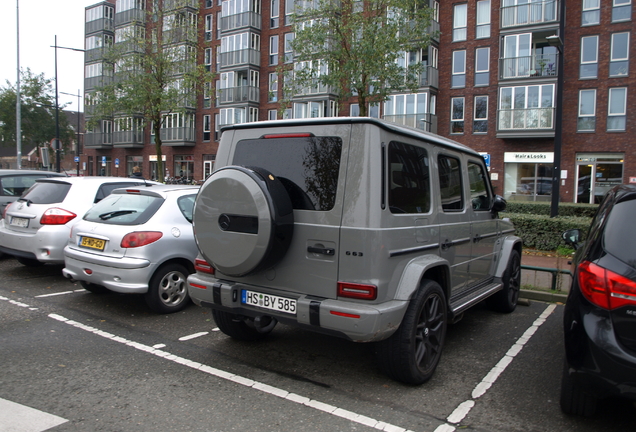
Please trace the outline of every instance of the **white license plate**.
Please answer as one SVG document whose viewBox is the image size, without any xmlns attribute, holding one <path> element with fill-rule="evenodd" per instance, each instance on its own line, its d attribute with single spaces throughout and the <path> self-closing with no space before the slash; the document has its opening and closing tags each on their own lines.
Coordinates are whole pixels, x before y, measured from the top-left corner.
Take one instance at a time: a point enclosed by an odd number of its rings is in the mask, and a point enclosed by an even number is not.
<svg viewBox="0 0 636 432">
<path fill-rule="evenodd" d="M 248 305 L 257 306 L 262 308 L 295 315 L 296 313 L 296 300 L 283 297 L 246 290 L 242 290 L 241 303 Z"/>
<path fill-rule="evenodd" d="M 28 227 L 29 221 L 29 219 L 16 217 L 11 217 L 10 221 L 10 225 L 24 228 Z"/>
</svg>

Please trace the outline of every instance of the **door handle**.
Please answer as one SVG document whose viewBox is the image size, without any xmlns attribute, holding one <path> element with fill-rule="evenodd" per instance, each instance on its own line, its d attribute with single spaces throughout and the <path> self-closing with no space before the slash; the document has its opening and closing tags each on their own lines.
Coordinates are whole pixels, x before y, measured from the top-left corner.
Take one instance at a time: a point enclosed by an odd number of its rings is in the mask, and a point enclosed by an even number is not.
<svg viewBox="0 0 636 432">
<path fill-rule="evenodd" d="M 476 234 L 473 238 L 473 242 L 475 243 L 480 241 L 481 240 L 481 236 L 478 234 Z"/>
<path fill-rule="evenodd" d="M 334 256 L 335 254 L 335 249 L 331 248 L 327 248 L 314 246 L 309 246 L 307 249 L 308 252 L 313 253 L 321 254 L 330 256 Z"/>
<path fill-rule="evenodd" d="M 441 245 L 442 250 L 446 250 L 448 249 L 453 245 L 452 241 L 449 240 L 451 239 L 445 239 L 445 240 Z"/>
</svg>

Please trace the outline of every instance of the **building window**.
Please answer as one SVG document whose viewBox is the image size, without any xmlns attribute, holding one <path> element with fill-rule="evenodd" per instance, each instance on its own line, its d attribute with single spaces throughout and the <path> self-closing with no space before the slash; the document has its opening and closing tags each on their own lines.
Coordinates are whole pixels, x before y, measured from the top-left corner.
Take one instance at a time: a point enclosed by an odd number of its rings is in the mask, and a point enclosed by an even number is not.
<svg viewBox="0 0 636 432">
<path fill-rule="evenodd" d="M 203 129 L 203 141 L 210 141 L 211 135 L 211 116 L 209 115 L 203 115 L 203 119 L 202 123 Z"/>
<path fill-rule="evenodd" d="M 582 19 L 582 26 L 586 26 L 597 25 L 600 23 L 600 0 L 583 0 Z"/>
<path fill-rule="evenodd" d="M 474 102 L 474 112 L 473 133 L 487 133 L 488 129 L 488 96 L 476 96 Z"/>
<path fill-rule="evenodd" d="M 203 84 L 203 108 L 207 109 L 211 108 L 211 95 L 212 83 L 208 82 Z"/>
<path fill-rule="evenodd" d="M 465 41 L 467 38 L 467 4 L 460 4 L 454 6 L 453 27 L 453 42 L 460 41 Z"/>
<path fill-rule="evenodd" d="M 275 28 L 279 27 L 279 0 L 271 0 L 270 15 L 270 28 Z"/>
<path fill-rule="evenodd" d="M 277 110 L 273 109 L 275 110 L 268 110 L 268 120 L 277 120 Z"/>
<path fill-rule="evenodd" d="M 292 43 L 294 39 L 294 33 L 288 33 L 284 34 L 284 62 L 287 63 L 291 63 L 293 60 L 293 54 Z"/>
<path fill-rule="evenodd" d="M 434 21 L 439 23 L 439 12 L 440 6 L 439 1 L 434 1 L 432 7 L 433 11 L 433 15 L 432 18 Z"/>
<path fill-rule="evenodd" d="M 598 74 L 598 50 L 599 36 L 587 36 L 581 38 L 581 55 L 580 74 L 580 78 L 597 78 Z"/>
<path fill-rule="evenodd" d="M 490 47 L 483 47 L 475 49 L 475 86 L 485 86 L 489 85 L 489 74 L 490 52 Z"/>
<path fill-rule="evenodd" d="M 430 130 L 429 122 L 427 113 L 428 93 L 418 93 L 416 94 L 402 94 L 392 95 L 384 102 L 384 119 L 396 123 L 418 128 L 424 130 Z M 376 117 L 375 105 L 370 105 L 368 113 L 370 117 Z"/>
<path fill-rule="evenodd" d="M 482 0 L 477 2 L 476 10 L 477 14 L 476 19 L 476 38 L 486 38 L 490 37 L 490 25 L 491 19 L 490 0 Z"/>
<path fill-rule="evenodd" d="M 294 13 L 295 0 L 284 0 L 285 2 L 285 20 L 284 25 L 288 26 L 292 24 L 292 17 Z"/>
<path fill-rule="evenodd" d="M 504 52 L 502 64 L 503 69 L 502 74 L 503 78 L 508 78 L 527 77 L 530 75 L 532 56 L 532 34 L 527 33 L 510 35 L 504 37 Z"/>
<path fill-rule="evenodd" d="M 272 35 L 274 36 L 270 36 L 269 59 L 269 65 L 277 65 L 278 63 L 278 52 L 279 48 L 278 46 L 279 40 L 279 36 L 277 35 Z"/>
<path fill-rule="evenodd" d="M 608 112 L 607 129 L 609 131 L 626 131 L 626 100 L 627 88 L 609 88 L 609 95 Z"/>
<path fill-rule="evenodd" d="M 211 71 L 212 59 L 212 48 L 205 48 L 204 53 L 204 63 L 205 69 L 208 73 L 209 72 Z"/>
<path fill-rule="evenodd" d="M 553 125 L 554 109 L 554 94 L 555 86 L 553 84 L 509 87 L 504 87 L 500 89 L 498 130 L 531 129 L 551 129 L 555 126 Z"/>
<path fill-rule="evenodd" d="M 579 95 L 579 107 L 578 114 L 577 131 L 582 132 L 591 132 L 595 131 L 596 115 L 595 111 L 596 105 L 596 89 L 587 89 L 585 90 L 580 90 Z"/>
<path fill-rule="evenodd" d="M 620 77 L 628 75 L 629 63 L 629 32 L 617 33 L 611 35 L 610 61 L 609 68 L 609 77 Z"/>
<path fill-rule="evenodd" d="M 277 102 L 278 98 L 278 74 L 276 73 L 270 73 L 269 76 L 269 86 L 268 101 L 271 102 Z"/>
<path fill-rule="evenodd" d="M 460 50 L 458 51 L 453 51 L 452 58 L 452 76 L 451 87 L 458 88 L 465 87 L 466 83 L 466 50 Z"/>
<path fill-rule="evenodd" d="M 205 34 L 204 32 L 205 37 L 205 41 L 211 41 L 212 39 L 213 23 L 213 16 L 214 15 L 210 14 L 205 16 Z"/>
<path fill-rule="evenodd" d="M 350 107 L 350 117 L 358 117 L 360 114 L 359 104 L 351 104 Z"/>
<path fill-rule="evenodd" d="M 612 15 L 612 22 L 627 21 L 631 20 L 631 0 L 613 0 Z"/>
<path fill-rule="evenodd" d="M 205 8 L 211 8 L 213 5 L 213 0 L 205 0 Z"/>
<path fill-rule="evenodd" d="M 451 98 L 451 134 L 459 134 L 464 132 L 464 97 Z"/>
</svg>

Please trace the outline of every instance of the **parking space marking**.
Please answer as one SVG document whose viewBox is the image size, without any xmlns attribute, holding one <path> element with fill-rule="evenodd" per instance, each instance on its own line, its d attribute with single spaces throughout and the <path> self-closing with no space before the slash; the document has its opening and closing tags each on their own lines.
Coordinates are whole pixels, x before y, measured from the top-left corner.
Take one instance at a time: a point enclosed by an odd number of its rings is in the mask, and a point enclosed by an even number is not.
<svg viewBox="0 0 636 432">
<path fill-rule="evenodd" d="M 75 327 L 157 356 L 184 366 L 251 388 L 282 399 L 318 410 L 360 424 L 388 432 L 414 432 L 404 428 L 387 423 L 315 400 L 260 382 L 256 381 L 219 369 L 186 359 L 158 349 L 114 335 L 72 320 L 56 314 L 49 314 L 48 317 Z"/>
<path fill-rule="evenodd" d="M 33 297 L 36 298 L 40 298 L 51 297 L 55 296 L 71 294 L 80 292 L 84 292 L 87 290 L 83 289 L 81 289 L 77 290 L 67 291 L 54 293 L 35 296 Z"/>
<path fill-rule="evenodd" d="M 185 341 L 193 339 L 209 334 L 210 333 L 206 331 L 204 332 L 200 332 L 193 334 L 181 337 L 177 340 L 181 341 Z"/>
<path fill-rule="evenodd" d="M 544 311 L 533 323 L 515 343 L 501 359 L 472 391 L 472 399 L 462 402 L 447 418 L 447 422 L 452 424 L 444 424 L 435 429 L 435 432 L 452 432 L 456 430 L 455 426 L 461 422 L 475 405 L 475 400 L 483 396 L 486 392 L 495 382 L 504 370 L 511 364 L 513 360 L 521 351 L 526 344 L 539 328 L 556 308 L 556 304 L 550 304 Z"/>
<path fill-rule="evenodd" d="M 0 398 L 0 431 L 40 432 L 68 422 L 68 420 L 36 409 L 7 400 Z"/>
</svg>

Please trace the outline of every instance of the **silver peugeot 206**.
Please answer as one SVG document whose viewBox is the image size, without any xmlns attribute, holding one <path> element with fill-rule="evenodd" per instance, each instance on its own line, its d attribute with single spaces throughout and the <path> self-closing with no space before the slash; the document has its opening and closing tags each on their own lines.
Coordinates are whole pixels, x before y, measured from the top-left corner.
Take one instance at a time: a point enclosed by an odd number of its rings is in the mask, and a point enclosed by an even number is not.
<svg viewBox="0 0 636 432">
<path fill-rule="evenodd" d="M 114 292 L 143 294 L 150 309 L 158 313 L 172 313 L 182 309 L 190 302 L 185 280 L 194 270 L 194 263 L 198 250 L 193 236 L 192 219 L 193 206 L 199 186 L 158 185 L 149 187 L 133 187 L 118 189 L 90 209 L 73 228 L 67 245 L 64 250 L 65 260 L 64 276 L 72 280 L 79 281 L 84 288 L 94 293 Z"/>
</svg>

